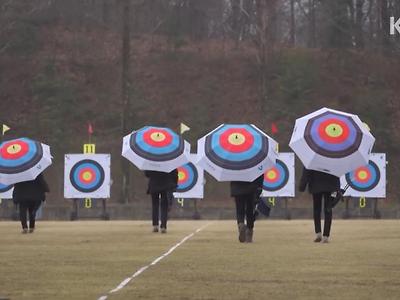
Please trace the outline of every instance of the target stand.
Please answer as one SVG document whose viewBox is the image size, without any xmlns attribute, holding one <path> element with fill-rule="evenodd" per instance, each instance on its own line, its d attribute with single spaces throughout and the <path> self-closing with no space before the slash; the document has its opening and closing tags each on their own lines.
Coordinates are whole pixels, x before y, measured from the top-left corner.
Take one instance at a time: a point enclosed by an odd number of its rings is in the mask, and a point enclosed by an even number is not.
<svg viewBox="0 0 400 300">
<path fill-rule="evenodd" d="M 381 219 L 381 214 L 378 208 L 379 198 L 386 198 L 386 155 L 383 153 L 371 153 L 369 161 L 367 165 L 360 167 L 353 171 L 346 174 L 347 175 L 341 177 L 341 186 L 349 185 L 349 187 L 345 194 L 345 210 L 343 214 L 343 218 L 348 218 L 352 217 L 350 211 L 358 211 L 358 217 L 371 217 L 377 219 Z M 350 206 L 350 202 L 355 206 L 352 210 Z"/>
<path fill-rule="evenodd" d="M 283 203 L 284 214 L 284 218 L 290 220 L 291 218 L 291 213 L 288 206 L 289 199 L 292 199 L 295 195 L 295 184 L 294 177 L 295 179 L 294 157 L 294 153 L 279 153 L 275 165 L 264 173 L 263 190 L 261 196 L 266 199 L 268 204 L 273 208 L 279 204 Z"/>
<path fill-rule="evenodd" d="M 110 154 L 66 154 L 65 157 L 64 182 L 64 197 L 67 198 L 72 199 L 72 211 L 70 215 L 70 221 L 77 220 L 80 218 L 79 212 L 80 206 L 86 209 L 93 209 L 93 199 L 102 200 L 101 205 L 101 214 L 98 216 L 90 216 L 84 218 L 99 218 L 103 220 L 109 220 L 110 218 L 109 214 L 107 211 L 106 201 L 110 196 L 110 186 L 111 182 L 110 177 Z"/>
</svg>

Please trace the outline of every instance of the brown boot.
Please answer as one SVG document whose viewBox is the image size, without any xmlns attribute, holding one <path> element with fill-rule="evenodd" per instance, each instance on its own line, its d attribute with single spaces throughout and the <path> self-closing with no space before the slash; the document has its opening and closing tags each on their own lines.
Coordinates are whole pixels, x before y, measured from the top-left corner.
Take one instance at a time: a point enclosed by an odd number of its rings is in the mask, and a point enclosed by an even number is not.
<svg viewBox="0 0 400 300">
<path fill-rule="evenodd" d="M 238 224 L 239 238 L 239 242 L 244 243 L 246 238 L 246 231 L 247 227 L 244 223 L 240 223 Z"/>
<path fill-rule="evenodd" d="M 252 243 L 253 241 L 253 229 L 251 229 L 247 228 L 245 238 L 246 243 Z"/>
</svg>

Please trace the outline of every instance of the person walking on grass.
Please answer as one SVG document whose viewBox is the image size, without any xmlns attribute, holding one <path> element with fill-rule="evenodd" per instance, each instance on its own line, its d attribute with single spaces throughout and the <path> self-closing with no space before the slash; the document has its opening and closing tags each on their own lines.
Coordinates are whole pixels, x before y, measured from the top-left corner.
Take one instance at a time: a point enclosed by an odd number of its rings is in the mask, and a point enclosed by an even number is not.
<svg viewBox="0 0 400 300">
<path fill-rule="evenodd" d="M 340 179 L 336 176 L 325 173 L 304 168 L 303 171 L 299 186 L 299 191 L 303 193 L 308 185 L 309 194 L 312 194 L 313 200 L 313 214 L 316 237 L 313 242 L 319 242 L 328 243 L 329 239 L 332 221 L 332 192 L 338 191 L 340 188 Z M 321 222 L 322 200 L 324 200 L 324 229 L 322 234 L 321 232 Z"/>
<path fill-rule="evenodd" d="M 255 204 L 261 193 L 262 189 L 264 175 L 262 175 L 252 182 L 232 181 L 230 185 L 231 192 L 231 196 L 235 198 L 236 213 L 239 235 L 239 242 L 243 243 L 245 242 L 249 243 L 253 242 L 253 234 L 255 218 Z M 246 225 L 245 222 L 245 217 L 246 219 Z"/>
<path fill-rule="evenodd" d="M 14 186 L 13 195 L 13 200 L 15 204 L 19 205 L 19 210 L 20 220 L 22 227 L 22 234 L 33 233 L 35 229 L 36 210 L 40 207 L 41 203 L 45 201 L 45 194 L 50 192 L 49 187 L 42 174 L 39 174 L 35 180 L 16 183 Z M 29 214 L 29 228 L 28 230 L 27 217 L 28 212 Z"/>
<path fill-rule="evenodd" d="M 152 218 L 153 232 L 159 232 L 159 230 L 163 233 L 167 233 L 167 226 L 168 214 L 169 206 L 173 196 L 173 192 L 176 191 L 178 184 L 178 173 L 177 169 L 176 169 L 169 173 L 154 171 L 145 171 L 145 176 L 149 178 L 147 193 L 151 195 L 152 203 Z M 161 223 L 159 228 L 159 218 L 161 215 Z M 161 214 L 160 211 L 160 206 L 161 208 Z"/>
</svg>

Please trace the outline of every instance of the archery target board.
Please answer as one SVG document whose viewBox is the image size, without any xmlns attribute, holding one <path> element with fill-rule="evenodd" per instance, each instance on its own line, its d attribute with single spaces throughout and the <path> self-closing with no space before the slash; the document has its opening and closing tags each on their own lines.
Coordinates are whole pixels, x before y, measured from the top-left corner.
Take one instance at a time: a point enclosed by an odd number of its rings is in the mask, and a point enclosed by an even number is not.
<svg viewBox="0 0 400 300">
<path fill-rule="evenodd" d="M 0 199 L 12 199 L 13 187 L 13 185 L 4 185 L 0 183 Z"/>
<path fill-rule="evenodd" d="M 368 165 L 366 165 L 346 174 L 340 178 L 342 188 L 348 184 L 349 184 L 349 187 L 344 195 L 354 197 L 381 198 L 386 198 L 386 155 L 383 153 L 371 153 L 370 158 Z"/>
<path fill-rule="evenodd" d="M 110 154 L 66 154 L 65 157 L 64 180 L 64 198 L 110 198 Z"/>
<path fill-rule="evenodd" d="M 196 165 L 197 155 L 195 154 L 190 154 L 189 158 L 189 162 L 183 166 L 178 168 L 178 185 L 177 190 L 174 194 L 174 198 L 184 198 L 186 199 L 191 198 L 202 199 L 204 196 L 204 170 L 200 166 Z"/>
<path fill-rule="evenodd" d="M 295 158 L 294 153 L 279 153 L 275 165 L 264 173 L 264 177 L 262 197 L 295 197 Z"/>
</svg>

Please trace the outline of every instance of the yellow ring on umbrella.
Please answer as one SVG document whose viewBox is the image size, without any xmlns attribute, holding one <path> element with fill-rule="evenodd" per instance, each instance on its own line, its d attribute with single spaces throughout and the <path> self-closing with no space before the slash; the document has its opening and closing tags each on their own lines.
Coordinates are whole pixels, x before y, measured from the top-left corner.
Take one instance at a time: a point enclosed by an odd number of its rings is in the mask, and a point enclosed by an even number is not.
<svg viewBox="0 0 400 300">
<path fill-rule="evenodd" d="M 233 133 L 229 135 L 228 140 L 230 144 L 238 146 L 243 144 L 246 140 L 245 136 L 243 134 L 239 133 Z"/>
<path fill-rule="evenodd" d="M 8 146 L 6 150 L 7 152 L 7 153 L 11 154 L 15 154 L 21 151 L 22 149 L 21 145 L 17 144 L 13 144 L 9 146 Z"/>
<path fill-rule="evenodd" d="M 326 134 L 331 137 L 335 138 L 341 136 L 343 133 L 343 129 L 339 124 L 333 123 L 329 125 L 325 128 L 325 130 Z"/>
<path fill-rule="evenodd" d="M 164 133 L 160 132 L 155 132 L 150 135 L 150 136 L 153 141 L 160 142 L 164 140 L 165 140 L 166 137 Z"/>
</svg>

